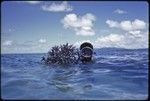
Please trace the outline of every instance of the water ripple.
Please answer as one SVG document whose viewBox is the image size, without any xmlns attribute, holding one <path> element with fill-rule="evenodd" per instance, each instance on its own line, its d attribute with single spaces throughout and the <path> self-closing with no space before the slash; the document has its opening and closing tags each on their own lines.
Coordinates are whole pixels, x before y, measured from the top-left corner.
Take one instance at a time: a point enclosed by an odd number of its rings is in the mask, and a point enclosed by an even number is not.
<svg viewBox="0 0 150 101">
<path fill-rule="evenodd" d="M 1 71 L 2 91 L 2 98 L 5 99 L 62 99 L 66 100 L 70 99 L 79 100 L 107 100 L 112 99 L 116 100 L 125 99 L 146 99 L 148 95 L 148 57 L 147 51 L 143 50 L 123 50 L 119 51 L 113 50 L 112 51 L 106 50 L 107 51 L 98 50 L 98 53 L 96 57 L 95 62 L 87 64 L 80 63 L 75 65 L 64 66 L 56 65 L 45 65 L 39 62 L 43 54 L 8 54 L 2 55 Z"/>
</svg>

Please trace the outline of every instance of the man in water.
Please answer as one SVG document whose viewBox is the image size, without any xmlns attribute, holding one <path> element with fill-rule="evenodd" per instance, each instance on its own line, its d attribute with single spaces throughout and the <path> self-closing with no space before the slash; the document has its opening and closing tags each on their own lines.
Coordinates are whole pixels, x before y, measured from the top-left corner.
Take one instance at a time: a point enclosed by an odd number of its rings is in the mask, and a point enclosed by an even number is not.
<svg viewBox="0 0 150 101">
<path fill-rule="evenodd" d="M 83 63 L 90 62 L 92 61 L 93 53 L 93 45 L 92 44 L 88 42 L 85 42 L 81 44 L 80 49 L 80 59 Z"/>
</svg>

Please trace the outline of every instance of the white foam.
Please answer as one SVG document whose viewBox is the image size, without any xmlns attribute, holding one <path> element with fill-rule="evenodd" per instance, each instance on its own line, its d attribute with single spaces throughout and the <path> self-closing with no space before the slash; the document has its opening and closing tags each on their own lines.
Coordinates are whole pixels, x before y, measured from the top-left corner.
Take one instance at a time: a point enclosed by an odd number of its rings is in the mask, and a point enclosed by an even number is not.
<svg viewBox="0 0 150 101">
<path fill-rule="evenodd" d="M 112 71 L 108 69 L 96 69 L 92 71 L 95 73 L 106 73 Z"/>
</svg>

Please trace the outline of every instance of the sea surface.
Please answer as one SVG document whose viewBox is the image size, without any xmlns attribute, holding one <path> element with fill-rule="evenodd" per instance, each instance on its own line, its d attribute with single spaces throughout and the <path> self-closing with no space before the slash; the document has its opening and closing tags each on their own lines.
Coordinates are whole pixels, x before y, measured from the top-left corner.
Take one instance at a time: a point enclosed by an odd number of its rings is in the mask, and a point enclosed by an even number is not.
<svg viewBox="0 0 150 101">
<path fill-rule="evenodd" d="M 55 100 L 53 99 L 66 100 L 97 100 L 128 100 L 132 99 L 136 100 L 147 99 L 148 97 L 148 49 L 125 49 L 105 48 L 100 49 L 95 49 L 96 54 L 94 56 L 94 62 L 85 64 L 80 63 L 75 65 L 62 66 L 60 65 L 46 65 L 41 62 L 41 57 L 47 54 L 1 54 L 1 98 L 4 99 L 48 99 Z"/>
</svg>

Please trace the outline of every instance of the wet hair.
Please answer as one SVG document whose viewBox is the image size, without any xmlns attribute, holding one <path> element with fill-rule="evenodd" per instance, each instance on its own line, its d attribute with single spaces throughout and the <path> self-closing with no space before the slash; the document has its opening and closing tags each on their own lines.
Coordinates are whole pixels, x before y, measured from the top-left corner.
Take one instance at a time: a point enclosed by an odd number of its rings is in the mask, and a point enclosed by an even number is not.
<svg viewBox="0 0 150 101">
<path fill-rule="evenodd" d="M 93 45 L 92 44 L 88 42 L 85 42 L 81 44 L 80 49 L 80 50 L 85 47 L 89 47 L 93 49 Z"/>
</svg>

